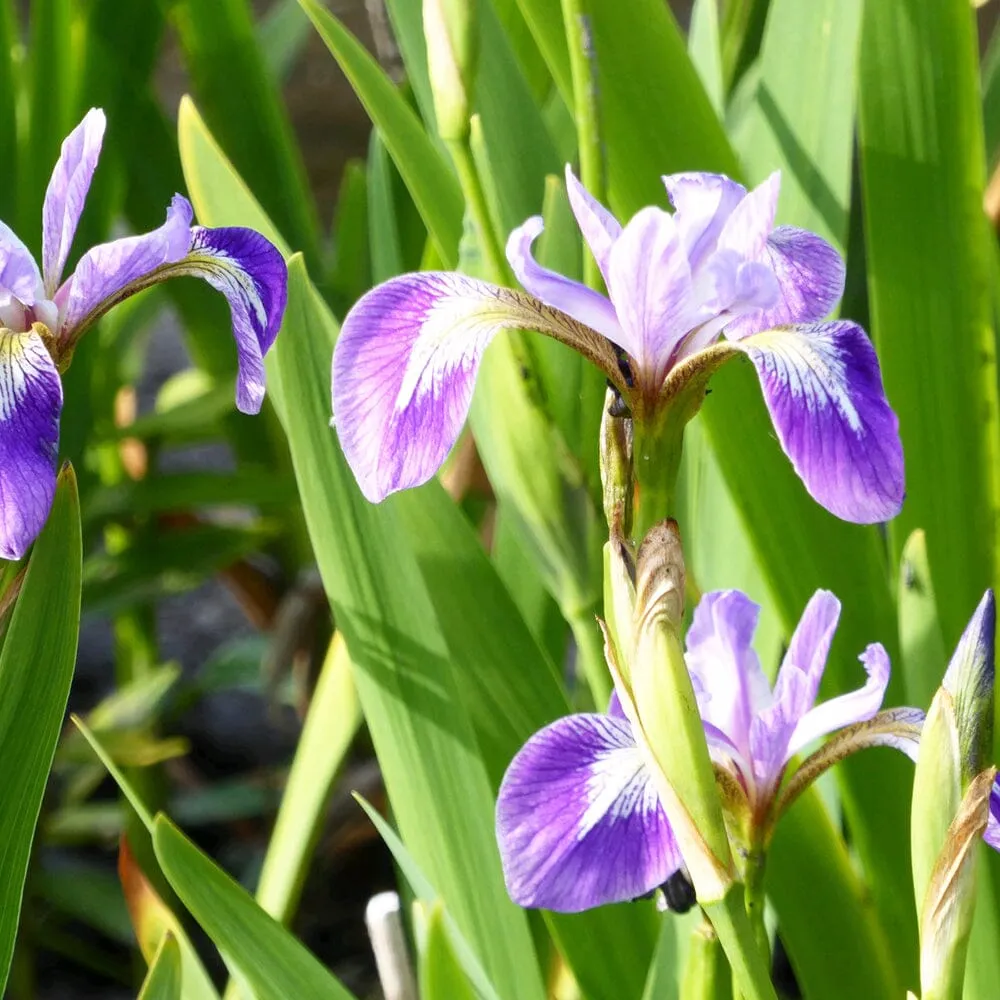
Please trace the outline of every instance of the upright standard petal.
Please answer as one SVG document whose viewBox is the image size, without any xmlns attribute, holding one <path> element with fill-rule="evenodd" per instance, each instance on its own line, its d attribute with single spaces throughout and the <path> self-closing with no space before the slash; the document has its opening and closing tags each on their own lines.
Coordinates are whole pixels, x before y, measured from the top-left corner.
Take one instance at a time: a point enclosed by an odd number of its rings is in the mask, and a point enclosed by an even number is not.
<svg viewBox="0 0 1000 1000">
<path fill-rule="evenodd" d="M 776 681 L 771 705 L 758 714 L 752 725 L 751 743 L 756 779 L 761 786 L 772 786 L 780 777 L 781 771 L 790 755 L 789 746 L 798 731 L 802 720 L 813 707 L 839 619 L 840 602 L 832 593 L 820 590 L 810 600 L 797 626 L 781 665 Z"/>
<path fill-rule="evenodd" d="M 236 396 L 238 410 L 247 414 L 260 411 L 265 392 L 264 357 L 273 344 L 281 325 L 287 298 L 287 267 L 279 250 L 258 232 L 247 228 L 206 228 L 197 226 L 192 229 L 190 250 L 178 263 L 162 268 L 155 276 L 158 281 L 182 274 L 200 278 L 225 296 L 230 308 L 233 333 L 237 344 L 239 367 Z"/>
<path fill-rule="evenodd" d="M 776 171 L 769 177 L 745 196 L 734 208 L 726 220 L 718 239 L 718 248 L 722 250 L 733 250 L 749 260 L 758 260 L 762 255 L 768 239 L 774 227 L 780 188 L 780 172 Z"/>
<path fill-rule="evenodd" d="M 549 305 L 564 312 L 602 334 L 620 347 L 625 348 L 622 331 L 613 305 L 606 297 L 584 285 L 543 267 L 536 262 L 532 254 L 532 245 L 543 230 L 543 219 L 536 215 L 512 232 L 506 247 L 506 256 L 520 284 L 530 293 Z"/>
<path fill-rule="evenodd" d="M 514 758 L 500 788 L 497 805 L 497 835 L 508 892 L 517 904 L 570 913 L 639 897 L 659 886 L 683 864 L 674 837 L 627 722 L 608 716 L 593 714 L 562 718 L 534 735 Z"/>
<path fill-rule="evenodd" d="M 865 685 L 858 690 L 833 698 L 813 708 L 800 718 L 790 738 L 786 754 L 786 760 L 794 755 L 811 742 L 834 731 L 868 721 L 876 715 L 881 707 L 890 675 L 890 660 L 882 644 L 872 643 L 859 658 L 864 666 L 867 676 Z M 920 714 L 919 709 L 908 710 Z"/>
<path fill-rule="evenodd" d="M 775 330 L 757 334 L 731 344 L 732 348 L 745 352 L 754 364 L 778 438 L 809 493 L 828 510 L 847 521 L 866 524 L 889 520 L 900 511 L 904 493 L 903 457 L 897 418 L 886 400 L 876 354 L 863 329 L 850 321 Z"/>
<path fill-rule="evenodd" d="M 672 216 L 658 208 L 648 207 L 641 210 L 631 219 L 614 245 L 610 255 L 608 290 L 622 328 L 625 342 L 622 346 L 637 361 L 641 377 L 647 385 L 658 390 L 671 364 L 675 350 L 688 332 L 702 319 L 693 296 L 692 274 Z"/>
<path fill-rule="evenodd" d="M 466 418 L 481 357 L 492 338 L 502 329 L 521 328 L 546 333 L 573 346 L 614 378 L 618 363 L 607 339 L 569 317 L 524 294 L 449 272 L 425 272 L 399 276 L 369 291 L 348 313 L 334 351 L 332 387 L 334 420 L 344 453 L 365 497 L 377 503 L 393 492 L 425 483 L 437 471 L 457 439 Z"/>
<path fill-rule="evenodd" d="M 193 213 L 190 203 L 180 195 L 174 196 L 163 226 L 147 234 L 116 240 L 91 248 L 81 259 L 73 275 L 59 291 L 56 298 L 63 310 L 61 330 L 63 336 L 72 342 L 98 318 L 123 299 L 155 282 L 151 277 L 160 266 L 180 261 L 187 253 L 191 243 L 191 224 Z"/>
<path fill-rule="evenodd" d="M 778 290 L 777 301 L 769 307 L 738 317 L 727 325 L 726 334 L 731 339 L 738 339 L 780 326 L 818 322 L 829 314 L 843 294 L 846 269 L 842 258 L 836 249 L 820 237 L 808 231 L 789 226 L 775 228 L 767 239 L 759 262 L 774 274 Z"/>
<path fill-rule="evenodd" d="M 46 295 L 51 298 L 58 287 L 101 151 L 106 122 L 103 110 L 92 108 L 63 142 L 60 156 L 47 187 L 43 209 L 42 256 Z"/>
<path fill-rule="evenodd" d="M 582 234 L 607 284 L 609 283 L 609 265 L 611 248 L 623 230 L 617 219 L 586 190 L 567 165 L 565 169 L 566 189 L 570 205 Z"/>
<path fill-rule="evenodd" d="M 0 311 L 16 305 L 31 306 L 44 295 L 42 279 L 33 256 L 26 246 L 7 225 L 0 221 Z M 0 316 L 0 326 L 10 326 L 10 321 Z"/>
<path fill-rule="evenodd" d="M 705 593 L 695 610 L 692 623 L 687 635 L 685 659 L 692 677 L 702 692 L 698 700 L 703 720 L 723 734 L 730 743 L 745 753 L 749 746 L 750 727 L 756 711 L 770 702 L 770 688 L 752 644 L 761 608 L 739 590 Z"/>
<path fill-rule="evenodd" d="M 715 249 L 728 217 L 747 194 L 744 187 L 724 175 L 698 172 L 690 172 L 665 176 L 662 178 L 675 213 L 675 218 L 684 248 L 689 258 L 692 270 L 696 269 Z"/>
<path fill-rule="evenodd" d="M 54 497 L 62 390 L 59 374 L 41 338 L 36 332 L 16 333 L 0 329 L 0 557 L 10 560 L 21 558 L 44 525 Z"/>
</svg>

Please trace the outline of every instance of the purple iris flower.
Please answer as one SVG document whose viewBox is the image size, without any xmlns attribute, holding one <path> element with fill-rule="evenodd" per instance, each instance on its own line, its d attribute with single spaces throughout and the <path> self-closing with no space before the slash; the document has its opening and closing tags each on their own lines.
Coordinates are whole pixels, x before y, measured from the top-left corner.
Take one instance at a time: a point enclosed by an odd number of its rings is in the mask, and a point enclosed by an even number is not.
<svg viewBox="0 0 1000 1000">
<path fill-rule="evenodd" d="M 108 310 L 132 294 L 171 277 L 187 275 L 202 278 L 228 299 L 239 360 L 236 400 L 241 412 L 259 411 L 265 392 L 263 358 L 275 339 L 285 307 L 288 274 L 281 253 L 259 233 L 245 228 L 208 228 L 192 225 L 193 211 L 187 199 L 175 194 L 162 227 L 144 235 L 123 238 L 91 248 L 82 256 L 73 274 L 63 281 L 63 272 L 101 149 L 105 127 L 104 112 L 92 108 L 64 142 L 44 198 L 41 271 L 23 242 L 0 221 L 0 558 L 19 559 L 37 535 L 48 515 L 55 489 L 62 393 L 61 376 L 81 335 Z"/>
<path fill-rule="evenodd" d="M 501 785 L 497 806 L 497 835 L 508 892 L 519 905 L 571 912 L 640 897 L 663 884 L 683 863 L 659 796 L 641 736 L 641 723 L 624 710 L 616 693 L 606 714 L 577 714 L 562 718 L 535 734 L 515 756 Z M 840 602 L 830 592 L 818 591 L 808 604 L 795 631 L 772 691 L 751 645 L 760 608 L 737 590 L 707 593 L 696 608 L 686 644 L 686 656 L 714 764 L 736 782 L 755 826 L 776 819 L 770 812 L 791 759 L 816 739 L 841 729 L 837 753 L 816 752 L 799 769 L 811 780 L 846 753 L 868 746 L 889 744 L 915 758 L 922 713 L 912 708 L 880 713 L 881 726 L 873 721 L 880 708 L 891 670 L 887 653 L 880 644 L 871 644 L 860 657 L 868 676 L 863 688 L 814 706 L 840 611 Z"/>
<path fill-rule="evenodd" d="M 333 359 L 333 411 L 343 449 L 365 496 L 373 502 L 429 479 L 442 464 L 466 420 L 480 358 L 494 335 L 504 328 L 534 329 L 568 343 L 602 368 L 637 420 L 655 420 L 686 385 L 705 379 L 726 358 L 742 352 L 753 362 L 780 442 L 813 498 L 841 518 L 862 523 L 885 521 L 899 512 L 905 484 L 897 418 L 886 401 L 876 355 L 863 329 L 850 321 L 822 322 L 843 293 L 845 268 L 837 251 L 817 235 L 790 226 L 774 227 L 779 185 L 778 173 L 750 192 L 721 174 L 687 173 L 663 178 L 674 212 L 644 207 L 624 227 L 584 189 L 567 167 L 566 182 L 572 210 L 608 287 L 607 297 L 537 264 L 531 249 L 544 224 L 535 216 L 512 233 L 506 249 L 510 266 L 530 296 L 450 272 L 404 274 L 373 289 L 347 314 Z"/>
</svg>

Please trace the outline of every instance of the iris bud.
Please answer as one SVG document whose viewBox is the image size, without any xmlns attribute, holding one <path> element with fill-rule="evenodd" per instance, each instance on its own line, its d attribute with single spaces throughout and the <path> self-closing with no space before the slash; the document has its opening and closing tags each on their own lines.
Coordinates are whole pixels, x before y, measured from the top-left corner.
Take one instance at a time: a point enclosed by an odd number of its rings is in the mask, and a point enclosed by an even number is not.
<svg viewBox="0 0 1000 1000">
<path fill-rule="evenodd" d="M 694 688 L 684 657 L 681 638 L 685 583 L 683 551 L 676 524 L 670 520 L 652 527 L 636 554 L 634 633 L 634 650 L 630 665 L 632 693 L 638 719 L 655 774 L 661 779 L 661 796 L 700 902 L 722 899 L 732 881 L 729 843 Z"/>
<path fill-rule="evenodd" d="M 423 0 L 423 24 L 427 51 L 429 76 L 439 135 L 446 141 L 464 141 L 468 138 L 472 99 L 478 51 L 478 23 L 475 0 Z"/>
<path fill-rule="evenodd" d="M 994 658 L 995 604 L 993 590 L 987 590 L 961 637 L 943 680 L 943 686 L 952 695 L 957 726 L 963 787 L 984 768 L 992 757 L 994 718 L 993 714 L 995 662 Z"/>
</svg>

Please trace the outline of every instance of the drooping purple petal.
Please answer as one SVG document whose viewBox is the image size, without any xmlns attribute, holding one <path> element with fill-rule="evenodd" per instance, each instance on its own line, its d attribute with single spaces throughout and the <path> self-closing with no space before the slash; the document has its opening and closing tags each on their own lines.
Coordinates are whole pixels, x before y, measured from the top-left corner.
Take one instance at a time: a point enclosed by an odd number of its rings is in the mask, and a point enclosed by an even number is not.
<svg viewBox="0 0 1000 1000">
<path fill-rule="evenodd" d="M 486 347 L 504 323 L 499 287 L 448 272 L 431 272 L 399 276 L 371 290 L 356 303 L 345 319 L 334 350 L 332 384 L 334 422 L 344 454 L 367 500 L 378 503 L 392 492 L 422 484 L 435 474 L 454 444 L 467 417 L 479 364 Z"/>
<path fill-rule="evenodd" d="M 842 296 L 846 270 L 843 260 L 836 249 L 820 237 L 808 231 L 789 226 L 775 228 L 767 240 L 761 258 L 761 265 L 766 267 L 774 274 L 778 289 L 778 300 L 770 307 L 736 318 L 727 327 L 727 337 L 737 339 L 780 326 L 816 322 L 825 318 Z"/>
<path fill-rule="evenodd" d="M 163 279 L 177 275 L 188 275 L 201 278 L 226 297 L 230 309 L 233 333 L 237 344 L 239 367 L 236 394 L 237 407 L 243 413 L 255 413 L 260 410 L 265 392 L 264 357 L 273 344 L 281 324 L 287 297 L 287 268 L 281 253 L 263 236 L 252 229 L 236 227 L 210 228 L 195 226 L 192 231 L 190 249 L 181 261 L 164 270 Z"/>
<path fill-rule="evenodd" d="M 772 703 L 757 715 L 751 726 L 751 746 L 756 778 L 761 787 L 776 782 L 790 754 L 788 748 L 814 704 L 840 614 L 840 602 L 831 592 L 819 590 L 811 598 L 795 630 L 776 679 Z"/>
<path fill-rule="evenodd" d="M 547 304 L 564 312 L 607 337 L 613 342 L 624 348 L 623 335 L 614 307 L 606 297 L 579 283 L 539 265 L 532 255 L 531 248 L 534 241 L 542 232 L 544 223 L 540 215 L 531 218 L 512 232 L 506 247 L 507 258 L 516 277 L 524 288 Z"/>
<path fill-rule="evenodd" d="M 996 850 L 1000 851 L 1000 778 L 994 782 L 989 801 L 989 813 L 984 838 L 988 844 Z"/>
<path fill-rule="evenodd" d="M 54 498 L 62 391 L 59 374 L 40 336 L 35 332 L 17 333 L 2 331 L 0 335 L 0 557 L 10 560 L 22 557 L 45 523 Z"/>
<path fill-rule="evenodd" d="M 723 250 L 734 250 L 748 260 L 757 260 L 762 256 L 768 238 L 773 231 L 780 188 L 780 172 L 777 171 L 746 195 L 733 209 L 725 221 L 718 240 L 718 249 Z"/>
<path fill-rule="evenodd" d="M 92 108 L 63 142 L 60 155 L 47 188 L 43 208 L 42 255 L 46 295 L 51 298 L 58 287 L 101 151 L 106 122 L 103 110 Z"/>
<path fill-rule="evenodd" d="M 565 171 L 566 189 L 570 205 L 582 234 L 607 284 L 609 283 L 609 263 L 611 248 L 623 230 L 617 219 L 586 190 L 567 165 Z"/>
<path fill-rule="evenodd" d="M 604 715 L 566 716 L 535 734 L 514 758 L 500 788 L 497 805 L 497 836 L 508 893 L 517 904 L 570 913 L 635 898 L 660 886 L 682 863 L 673 835 L 627 722 Z"/>
<path fill-rule="evenodd" d="M 721 174 L 690 172 L 664 176 L 662 179 L 675 212 L 674 218 L 692 270 L 697 269 L 706 257 L 715 249 L 727 219 L 747 193 L 744 187 Z"/>
<path fill-rule="evenodd" d="M 786 760 L 812 741 L 840 729 L 869 720 L 876 715 L 881 707 L 890 674 L 890 660 L 882 644 L 872 643 L 859 658 L 864 666 L 867 676 L 865 685 L 860 689 L 831 699 L 811 709 L 800 719 L 791 736 L 786 754 Z"/>
<path fill-rule="evenodd" d="M 761 609 L 737 589 L 706 593 L 695 609 L 692 624 L 687 634 L 685 660 L 693 679 L 702 691 L 698 699 L 703 720 L 723 734 L 729 742 L 745 753 L 749 746 L 750 725 L 756 711 L 770 701 L 770 688 L 751 644 Z"/>
<path fill-rule="evenodd" d="M 864 330 L 850 321 L 836 322 L 761 332 L 731 344 L 748 355 L 755 366 L 779 441 L 811 496 L 842 520 L 871 524 L 893 518 L 901 508 L 904 491 L 903 460 L 897 418 L 886 400 L 877 358 Z"/>
<path fill-rule="evenodd" d="M 191 243 L 191 224 L 193 213 L 190 203 L 180 195 L 174 195 L 163 226 L 146 234 L 120 239 L 96 246 L 83 255 L 74 273 L 56 296 L 64 311 L 61 326 L 64 335 L 70 339 L 119 301 L 150 283 L 145 280 L 161 266 L 179 261 L 186 255 Z"/>
<path fill-rule="evenodd" d="M 658 208 L 648 207 L 639 211 L 629 222 L 611 250 L 609 261 L 608 290 L 623 331 L 624 349 L 637 361 L 642 376 L 649 384 L 658 386 L 662 382 L 675 348 L 703 316 L 694 299 L 691 271 L 672 216 Z"/>
<path fill-rule="evenodd" d="M 365 496 L 376 503 L 394 491 L 423 484 L 437 471 L 457 439 L 467 415 L 482 353 L 500 330 L 518 328 L 542 332 L 570 344 L 608 373 L 617 369 L 617 360 L 606 338 L 528 295 L 449 272 L 424 272 L 399 276 L 371 290 L 348 312 L 333 354 L 333 417 L 344 453 Z"/>
</svg>

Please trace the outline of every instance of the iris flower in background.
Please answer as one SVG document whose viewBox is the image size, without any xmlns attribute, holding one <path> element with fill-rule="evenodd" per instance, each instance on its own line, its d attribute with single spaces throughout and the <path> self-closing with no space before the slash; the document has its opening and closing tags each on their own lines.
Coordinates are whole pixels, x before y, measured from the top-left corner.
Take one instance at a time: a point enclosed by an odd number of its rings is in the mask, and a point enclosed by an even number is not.
<svg viewBox="0 0 1000 1000">
<path fill-rule="evenodd" d="M 772 691 L 751 645 L 760 609 L 738 590 L 707 593 L 696 608 L 686 644 L 686 657 L 717 773 L 742 802 L 737 818 L 755 830 L 768 829 L 794 797 L 827 767 L 864 746 L 890 745 L 915 758 L 923 712 L 911 708 L 879 712 L 891 670 L 887 654 L 880 644 L 871 644 L 860 657 L 869 678 L 861 689 L 814 706 L 840 611 L 840 602 L 830 592 L 818 591 L 808 604 L 795 631 Z M 607 714 L 575 714 L 556 721 L 533 736 L 512 760 L 501 786 L 497 806 L 497 836 L 508 892 L 519 905 L 572 912 L 639 897 L 659 887 L 683 864 L 647 762 L 638 722 L 614 695 Z M 791 759 L 816 739 L 836 732 L 835 737 L 800 764 L 790 777 L 780 798 L 778 792 Z"/>
<path fill-rule="evenodd" d="M 394 491 L 424 483 L 436 472 L 457 439 L 468 412 L 480 358 L 494 335 L 502 329 L 521 328 L 543 332 L 576 348 L 604 371 L 637 421 L 654 421 L 693 379 L 703 387 L 709 373 L 730 356 L 744 353 L 754 365 L 780 442 L 813 498 L 842 519 L 864 523 L 888 520 L 901 509 L 904 485 L 898 422 L 885 397 L 876 355 L 864 331 L 851 321 L 821 322 L 843 294 L 845 268 L 837 251 L 818 236 L 790 226 L 774 227 L 779 186 L 777 173 L 751 192 L 721 174 L 687 173 L 663 178 L 675 211 L 644 207 L 624 227 L 583 188 L 567 167 L 566 182 L 572 210 L 609 288 L 607 297 L 537 264 L 531 246 L 544 227 L 537 216 L 513 232 L 507 244 L 508 261 L 529 295 L 449 272 L 405 274 L 374 288 L 357 303 L 344 322 L 333 359 L 333 411 L 343 450 L 366 497 L 376 503 Z"/>
<path fill-rule="evenodd" d="M 23 242 L 0 221 L 0 558 L 19 559 L 42 528 L 51 506 L 55 487 L 62 391 L 60 378 L 81 335 L 113 306 L 135 293 L 174 276 L 191 275 L 205 280 L 228 299 L 239 362 L 236 398 L 239 409 L 250 414 L 259 411 L 265 392 L 263 358 L 277 335 L 286 302 L 287 270 L 280 252 L 258 232 L 243 228 L 208 228 L 192 225 L 193 211 L 187 199 L 175 194 L 163 225 L 148 234 L 120 239 L 94 247 L 82 256 L 72 276 L 61 278 L 101 149 L 105 127 L 104 112 L 92 108 L 64 142 L 44 198 L 41 271 Z"/>
</svg>

